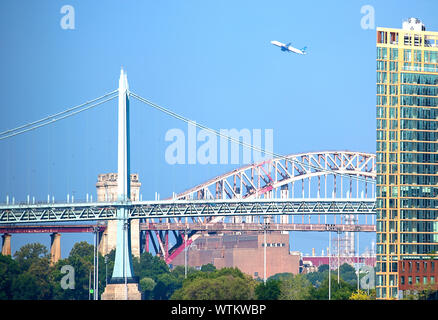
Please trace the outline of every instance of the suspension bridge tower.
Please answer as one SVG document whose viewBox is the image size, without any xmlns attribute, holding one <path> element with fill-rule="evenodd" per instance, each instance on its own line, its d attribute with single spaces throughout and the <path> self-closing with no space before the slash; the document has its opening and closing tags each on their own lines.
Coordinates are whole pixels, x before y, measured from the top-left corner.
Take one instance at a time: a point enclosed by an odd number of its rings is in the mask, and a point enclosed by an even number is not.
<svg viewBox="0 0 438 320">
<path fill-rule="evenodd" d="M 126 204 L 126 208 L 122 206 L 117 209 L 117 220 L 116 249 L 115 262 L 112 276 L 102 295 L 102 300 L 141 300 L 141 294 L 138 288 L 138 279 L 134 275 L 131 257 L 131 243 L 129 213 L 129 204 L 131 203 L 130 180 L 130 141 L 129 118 L 129 90 L 127 78 L 127 74 L 122 69 L 120 74 L 118 94 L 119 94 L 118 109 L 118 168 L 117 185 L 118 201 L 121 205 Z"/>
</svg>

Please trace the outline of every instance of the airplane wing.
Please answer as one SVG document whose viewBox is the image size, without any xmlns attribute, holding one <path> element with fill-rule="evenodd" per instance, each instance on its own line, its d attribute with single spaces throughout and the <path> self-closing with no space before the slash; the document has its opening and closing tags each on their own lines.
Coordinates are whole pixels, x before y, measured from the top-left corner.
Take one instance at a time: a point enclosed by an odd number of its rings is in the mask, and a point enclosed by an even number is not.
<svg viewBox="0 0 438 320">
<path fill-rule="evenodd" d="M 271 44 L 281 47 L 286 47 L 286 45 L 278 41 L 271 41 Z"/>
</svg>

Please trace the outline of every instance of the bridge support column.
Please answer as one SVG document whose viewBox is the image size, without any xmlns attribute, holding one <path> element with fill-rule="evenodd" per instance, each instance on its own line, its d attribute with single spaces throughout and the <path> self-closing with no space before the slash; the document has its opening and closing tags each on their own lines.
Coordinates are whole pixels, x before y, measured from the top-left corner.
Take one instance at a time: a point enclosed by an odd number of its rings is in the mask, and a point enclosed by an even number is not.
<svg viewBox="0 0 438 320">
<path fill-rule="evenodd" d="M 5 233 L 6 234 L 2 235 L 2 249 L 1 254 L 4 255 L 10 255 L 11 257 L 11 234 Z"/>
<path fill-rule="evenodd" d="M 131 256 L 131 226 L 129 216 L 129 207 L 120 207 L 117 211 L 116 252 L 114 268 L 112 276 L 102 295 L 102 300 L 141 300 L 141 294 L 138 288 L 138 280 L 134 275 Z M 122 204 L 126 204 L 130 202 L 130 146 L 129 139 L 130 135 L 129 128 L 129 102 L 127 77 L 122 68 L 119 83 L 118 122 L 118 198 L 118 202 Z"/>
<path fill-rule="evenodd" d="M 50 264 L 53 265 L 57 263 L 60 260 L 61 256 L 61 245 L 60 241 L 61 235 L 60 233 L 52 233 L 51 236 L 51 257 Z"/>
</svg>

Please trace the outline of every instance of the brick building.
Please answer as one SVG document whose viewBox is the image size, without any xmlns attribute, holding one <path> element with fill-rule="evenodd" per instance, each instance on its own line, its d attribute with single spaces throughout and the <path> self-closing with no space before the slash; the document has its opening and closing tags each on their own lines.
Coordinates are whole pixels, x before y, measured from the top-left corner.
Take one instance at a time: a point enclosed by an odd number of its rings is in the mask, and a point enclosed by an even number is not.
<svg viewBox="0 0 438 320">
<path fill-rule="evenodd" d="M 205 234 L 193 242 L 190 246 L 187 252 L 187 265 L 193 267 L 199 268 L 203 265 L 211 263 L 219 269 L 225 267 L 237 267 L 243 272 L 255 278 L 264 278 L 264 237 L 263 233 L 247 233 L 237 234 L 225 233 L 223 234 Z M 289 251 L 289 235 L 278 232 L 271 232 L 266 234 L 266 277 L 268 278 L 274 274 L 286 272 L 297 274 L 300 272 L 300 255 Z M 184 251 L 173 260 L 172 266 L 185 265 L 186 252 Z"/>
<path fill-rule="evenodd" d="M 404 291 L 405 290 L 420 290 L 429 286 L 437 289 L 438 269 L 438 261 L 434 260 L 429 260 L 411 259 L 409 260 L 403 260 L 398 262 L 399 278 L 399 289 Z"/>
</svg>

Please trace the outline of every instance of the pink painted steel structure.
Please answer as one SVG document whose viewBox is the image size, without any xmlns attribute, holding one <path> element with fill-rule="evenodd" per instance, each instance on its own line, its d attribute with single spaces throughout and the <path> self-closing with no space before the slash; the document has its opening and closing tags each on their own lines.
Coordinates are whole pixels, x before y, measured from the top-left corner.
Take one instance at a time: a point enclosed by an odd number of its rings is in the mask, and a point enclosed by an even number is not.
<svg viewBox="0 0 438 320">
<path fill-rule="evenodd" d="M 267 198 L 265 199 L 312 198 L 374 198 L 374 185 L 376 174 L 376 164 L 375 155 L 370 153 L 347 151 L 324 151 L 295 154 L 279 158 L 271 159 L 245 166 L 216 177 L 185 191 L 175 195 L 169 199 L 180 200 L 248 199 Z M 166 262 L 170 263 L 188 245 L 197 239 L 201 235 L 195 230 L 185 230 L 188 236 L 186 241 L 182 231 L 171 230 L 175 237 L 175 244 L 169 249 L 169 230 L 147 230 L 147 242 L 144 246 L 148 248 L 150 238 L 155 249 L 160 251 Z M 224 222 L 224 217 L 209 217 L 207 218 L 193 218 L 191 222 L 199 224 L 212 224 Z M 232 218 L 232 223 L 264 223 L 254 216 Z M 278 219 L 280 223 L 288 224 L 291 218 L 287 216 L 278 217 L 270 216 L 263 222 L 274 222 Z M 341 216 L 337 222 L 335 217 L 335 222 L 349 224 L 355 224 L 354 217 Z M 149 222 L 162 222 L 181 223 L 181 219 L 164 219 L 168 221 L 145 221 Z M 320 216 L 317 223 L 321 225 Z"/>
</svg>

